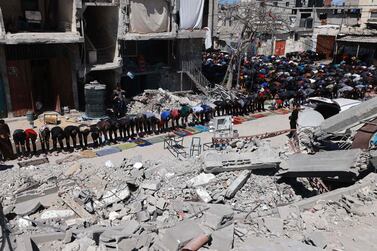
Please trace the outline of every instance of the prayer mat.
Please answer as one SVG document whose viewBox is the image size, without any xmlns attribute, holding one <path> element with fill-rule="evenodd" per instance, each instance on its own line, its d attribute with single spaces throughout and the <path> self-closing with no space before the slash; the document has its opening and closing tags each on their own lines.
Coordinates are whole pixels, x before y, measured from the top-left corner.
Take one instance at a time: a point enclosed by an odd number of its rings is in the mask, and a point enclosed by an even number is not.
<svg viewBox="0 0 377 251">
<path fill-rule="evenodd" d="M 193 127 L 201 132 L 205 132 L 209 131 L 208 127 L 200 125 L 195 125 L 197 126 Z"/>
<path fill-rule="evenodd" d="M 189 135 L 189 133 L 185 131 L 179 129 L 174 131 L 173 132 L 173 133 L 181 137 L 184 137 Z"/>
<path fill-rule="evenodd" d="M 192 132 L 188 130 L 186 130 L 187 128 L 183 129 L 180 129 L 180 131 L 186 132 L 186 136 L 190 136 L 193 135 L 193 132 Z"/>
<path fill-rule="evenodd" d="M 156 136 L 158 137 L 148 138 L 147 140 L 149 143 L 154 144 L 160 143 L 164 141 L 164 137 L 162 136 Z"/>
<path fill-rule="evenodd" d="M 85 158 L 93 158 L 97 156 L 95 152 L 92 150 L 83 150 L 85 151 L 81 151 L 80 154 L 82 156 Z"/>
<path fill-rule="evenodd" d="M 189 127 L 184 130 L 191 132 L 193 134 L 197 134 L 201 132 L 201 131 L 193 127 Z"/>
<path fill-rule="evenodd" d="M 100 157 L 108 155 L 117 153 L 121 151 L 119 148 L 115 147 L 111 147 L 103 149 L 102 149 L 96 152 L 97 156 Z"/>
<path fill-rule="evenodd" d="M 267 116 L 263 114 L 255 114 L 251 116 L 257 119 L 262 118 Z"/>
<path fill-rule="evenodd" d="M 130 143 L 126 143 L 115 146 L 118 148 L 122 151 L 123 151 L 134 148 L 138 145 L 135 143 L 134 143 L 128 142 Z"/>
<path fill-rule="evenodd" d="M 143 147 L 147 146 L 152 145 L 151 143 L 146 140 L 140 139 L 141 138 L 137 139 L 133 140 L 135 141 L 131 141 L 136 144 L 138 145 L 136 146 Z"/>
</svg>

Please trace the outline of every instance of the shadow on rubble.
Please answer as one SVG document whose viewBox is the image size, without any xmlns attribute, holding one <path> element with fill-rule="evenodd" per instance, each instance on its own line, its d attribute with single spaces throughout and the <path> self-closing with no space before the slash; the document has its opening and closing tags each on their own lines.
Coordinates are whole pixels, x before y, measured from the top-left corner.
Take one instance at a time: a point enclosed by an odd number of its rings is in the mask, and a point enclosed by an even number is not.
<svg viewBox="0 0 377 251">
<path fill-rule="evenodd" d="M 311 190 L 307 189 L 303 183 L 299 181 L 295 178 L 287 177 L 282 177 L 276 182 L 279 183 L 284 183 L 290 185 L 294 191 L 296 195 L 300 195 L 303 198 L 308 198 L 319 194 L 318 193 L 316 190 Z"/>
<path fill-rule="evenodd" d="M 13 250 L 12 245 L 12 241 L 11 243 L 8 227 L 7 229 L 6 219 L 3 212 L 3 208 L 1 204 L 0 205 L 0 226 L 1 230 L 0 245 L 0 251 L 4 250 L 8 250 L 12 251 Z"/>
<path fill-rule="evenodd" d="M 15 166 L 11 165 L 0 164 L 0 171 L 4 171 L 8 169 L 10 169 L 14 167 Z"/>
</svg>

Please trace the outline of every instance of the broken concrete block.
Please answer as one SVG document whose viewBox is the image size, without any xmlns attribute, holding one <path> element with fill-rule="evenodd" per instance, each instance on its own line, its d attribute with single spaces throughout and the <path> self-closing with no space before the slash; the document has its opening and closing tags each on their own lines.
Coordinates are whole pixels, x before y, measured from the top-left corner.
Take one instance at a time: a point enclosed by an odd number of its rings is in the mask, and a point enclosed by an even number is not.
<svg viewBox="0 0 377 251">
<path fill-rule="evenodd" d="M 72 230 L 67 230 L 69 231 L 66 231 L 64 239 L 61 241 L 65 244 L 72 242 L 73 237 L 73 233 Z"/>
<path fill-rule="evenodd" d="M 150 216 L 149 212 L 145 211 L 140 211 L 142 212 L 139 212 L 136 214 L 137 218 L 140 222 L 145 222 L 149 220 L 150 220 Z"/>
<path fill-rule="evenodd" d="M 322 232 L 316 231 L 317 232 L 313 232 L 306 236 L 306 241 L 308 244 L 312 244 L 314 246 L 318 247 L 322 249 L 325 249 L 327 246 L 327 241 L 325 236 Z"/>
<path fill-rule="evenodd" d="M 26 217 L 20 218 L 17 220 L 17 225 L 19 229 L 26 229 L 32 226 L 32 223 L 29 216 L 24 216 Z"/>
<path fill-rule="evenodd" d="M 105 192 L 102 197 L 100 201 L 95 201 L 95 208 L 99 208 L 108 206 L 117 202 L 122 201 L 130 197 L 130 192 L 127 184 L 124 184 L 123 186 L 106 191 Z"/>
<path fill-rule="evenodd" d="M 140 187 L 144 189 L 155 191 L 159 190 L 161 186 L 161 185 L 160 181 L 144 181 L 146 182 L 142 183 Z"/>
<path fill-rule="evenodd" d="M 117 218 L 121 215 L 120 214 L 114 211 L 113 211 L 109 213 L 109 220 L 111 221 L 115 221 L 113 220 L 119 219 Z"/>
<path fill-rule="evenodd" d="M 160 198 L 156 201 L 158 202 L 154 205 L 159 209 L 164 210 L 167 204 L 167 201 L 165 199 L 161 198 Z"/>
<path fill-rule="evenodd" d="M 129 205 L 130 209 L 130 213 L 137 213 L 143 210 L 143 208 L 142 201 L 137 201 L 133 202 L 133 203 Z"/>
<path fill-rule="evenodd" d="M 196 193 L 203 202 L 208 203 L 213 200 L 212 199 L 212 198 L 208 192 L 203 188 L 198 188 L 194 191 L 196 191 Z"/>
<path fill-rule="evenodd" d="M 117 245 L 117 250 L 126 251 L 133 251 L 138 249 L 136 249 L 137 243 L 137 239 L 135 238 L 130 238 L 128 239 L 122 239 Z"/>
<path fill-rule="evenodd" d="M 152 197 L 151 195 L 147 197 L 146 200 L 149 204 L 154 205 L 158 204 L 157 203 L 157 198 L 153 196 Z"/>
<path fill-rule="evenodd" d="M 46 210 L 48 211 L 44 211 L 41 215 L 40 218 L 46 220 L 48 219 L 59 218 L 67 219 L 72 217 L 75 216 L 75 212 L 71 210 Z"/>
<path fill-rule="evenodd" d="M 280 216 L 281 219 L 285 220 L 293 218 L 297 218 L 300 214 L 300 211 L 298 207 L 294 205 L 285 205 L 287 206 L 278 207 L 278 212 Z"/>
<path fill-rule="evenodd" d="M 233 246 L 234 236 L 234 224 L 232 224 L 228 226 L 216 231 L 212 233 L 211 238 L 212 236 L 212 243 L 210 247 L 210 249 L 216 250 L 219 251 L 226 251 L 231 250 Z"/>
<path fill-rule="evenodd" d="M 157 208 L 154 206 L 148 205 L 147 208 L 147 212 L 151 215 L 153 215 Z"/>
<path fill-rule="evenodd" d="M 81 170 L 81 164 L 76 162 L 77 163 L 75 163 L 68 168 L 64 173 L 64 175 L 68 177 L 69 176 L 76 174 Z"/>
<path fill-rule="evenodd" d="M 33 200 L 32 200 L 16 204 L 15 209 L 16 210 L 14 210 L 16 214 L 21 216 L 28 215 L 29 215 L 35 212 L 42 206 L 39 199 L 35 199 Z"/>
<path fill-rule="evenodd" d="M 135 164 L 134 162 L 133 168 L 138 169 L 138 170 L 142 168 L 143 166 L 144 165 L 140 162 L 136 162 Z"/>
<path fill-rule="evenodd" d="M 249 178 L 251 174 L 251 172 L 246 170 L 242 172 L 241 173 L 232 183 L 227 189 L 225 195 L 226 198 L 229 199 L 233 198 L 237 192 L 241 189 Z"/>
<path fill-rule="evenodd" d="M 78 241 L 74 241 L 74 242 L 66 244 L 62 250 L 63 251 L 80 251 L 80 245 Z"/>
<path fill-rule="evenodd" d="M 263 221 L 266 228 L 271 234 L 278 236 L 282 236 L 283 234 L 283 220 L 279 218 L 267 217 L 268 218 L 263 218 Z"/>
<path fill-rule="evenodd" d="M 140 228 L 140 224 L 135 220 L 132 220 L 127 222 L 122 225 L 112 229 L 105 230 L 100 236 L 100 241 L 106 243 L 114 241 L 118 242 L 123 239 L 127 238 L 136 232 Z"/>
<path fill-rule="evenodd" d="M 177 251 L 179 250 L 192 239 L 200 235 L 204 234 L 203 230 L 200 228 L 198 224 L 191 220 L 187 220 L 187 221 L 180 222 L 173 227 L 166 230 L 166 231 L 162 239 L 161 238 L 161 243 L 167 250 L 172 251 Z"/>
<path fill-rule="evenodd" d="M 204 213 L 203 220 L 203 225 L 204 225 L 214 230 L 216 230 L 220 228 L 226 224 L 228 222 L 233 219 L 234 213 L 234 212 L 229 206 L 221 205 L 211 205 L 211 208 Z"/>
<path fill-rule="evenodd" d="M 197 176 L 189 180 L 188 184 L 194 187 L 201 186 L 202 186 L 207 184 L 214 179 L 215 179 L 216 176 L 214 174 L 210 174 L 202 173 Z"/>
</svg>

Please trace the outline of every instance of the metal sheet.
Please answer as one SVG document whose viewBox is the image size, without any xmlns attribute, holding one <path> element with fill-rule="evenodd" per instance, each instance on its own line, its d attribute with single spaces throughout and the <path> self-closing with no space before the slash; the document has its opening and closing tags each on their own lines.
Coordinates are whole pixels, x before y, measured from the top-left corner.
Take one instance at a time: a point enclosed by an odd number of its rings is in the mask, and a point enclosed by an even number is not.
<svg viewBox="0 0 377 251">
<path fill-rule="evenodd" d="M 335 36 L 319 35 L 317 37 L 317 41 L 316 52 L 319 53 L 323 53 L 326 57 L 327 58 L 331 58 L 333 55 L 334 48 L 335 42 Z"/>
<path fill-rule="evenodd" d="M 368 149 L 369 147 L 370 141 L 373 136 L 377 131 L 377 119 L 375 119 L 369 123 L 367 123 L 362 127 L 359 129 L 355 135 L 351 148 L 353 149 L 357 148 L 364 149 Z"/>
</svg>

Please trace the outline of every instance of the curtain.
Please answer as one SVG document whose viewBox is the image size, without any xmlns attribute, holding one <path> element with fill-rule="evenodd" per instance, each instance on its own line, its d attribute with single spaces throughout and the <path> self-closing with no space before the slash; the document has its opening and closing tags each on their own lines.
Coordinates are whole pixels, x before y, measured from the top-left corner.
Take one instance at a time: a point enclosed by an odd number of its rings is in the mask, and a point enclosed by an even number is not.
<svg viewBox="0 0 377 251">
<path fill-rule="evenodd" d="M 180 9 L 179 13 L 180 17 L 180 29 L 201 29 L 202 27 L 203 14 L 204 6 L 204 0 L 180 0 Z"/>
<path fill-rule="evenodd" d="M 148 33 L 154 33 L 167 32 L 169 29 L 169 15 L 168 2 L 165 0 L 131 0 L 130 5 L 130 32 L 135 33 L 139 33 L 143 34 Z"/>
</svg>

